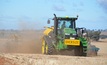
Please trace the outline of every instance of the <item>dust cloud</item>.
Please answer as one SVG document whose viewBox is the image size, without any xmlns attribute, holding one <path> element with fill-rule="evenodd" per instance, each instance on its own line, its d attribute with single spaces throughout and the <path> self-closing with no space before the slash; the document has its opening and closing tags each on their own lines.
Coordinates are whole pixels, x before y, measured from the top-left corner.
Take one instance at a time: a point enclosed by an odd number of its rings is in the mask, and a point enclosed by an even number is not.
<svg viewBox="0 0 107 65">
<path fill-rule="evenodd" d="M 41 46 L 42 32 L 44 31 L 40 30 L 36 30 L 34 29 L 38 27 L 36 25 L 38 24 L 36 22 L 32 22 L 24 20 L 20 20 L 18 26 L 19 26 L 19 30 L 0 30 L 0 52 L 3 53 L 41 53 Z"/>
<path fill-rule="evenodd" d="M 19 31 L 15 30 L 1 30 L 0 33 L 0 52 L 3 53 L 35 53 L 33 54 L 37 53 L 41 53 L 41 44 L 42 34 L 42 30 L 23 30 Z"/>
</svg>

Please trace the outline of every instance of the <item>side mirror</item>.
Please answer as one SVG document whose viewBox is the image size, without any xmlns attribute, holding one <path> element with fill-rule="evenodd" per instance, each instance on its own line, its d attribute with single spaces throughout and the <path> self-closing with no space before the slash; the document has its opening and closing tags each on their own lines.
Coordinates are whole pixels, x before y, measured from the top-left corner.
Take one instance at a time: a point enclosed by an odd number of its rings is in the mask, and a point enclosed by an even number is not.
<svg viewBox="0 0 107 65">
<path fill-rule="evenodd" d="M 47 24 L 50 24 L 50 20 L 48 18 Z"/>
</svg>

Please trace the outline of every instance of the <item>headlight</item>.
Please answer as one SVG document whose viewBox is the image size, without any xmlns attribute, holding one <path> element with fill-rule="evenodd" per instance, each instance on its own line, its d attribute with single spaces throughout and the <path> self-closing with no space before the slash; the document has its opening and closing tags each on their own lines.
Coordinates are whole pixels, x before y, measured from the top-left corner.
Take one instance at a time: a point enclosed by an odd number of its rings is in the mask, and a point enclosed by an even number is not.
<svg viewBox="0 0 107 65">
<path fill-rule="evenodd" d="M 76 36 L 76 34 L 71 34 L 74 36 Z"/>
<path fill-rule="evenodd" d="M 71 36 L 73 37 L 77 37 L 77 34 L 72 34 Z"/>
<path fill-rule="evenodd" d="M 76 38 L 71 37 L 69 38 L 74 40 Z"/>
<path fill-rule="evenodd" d="M 71 35 L 69 33 L 65 33 L 65 35 Z"/>
</svg>

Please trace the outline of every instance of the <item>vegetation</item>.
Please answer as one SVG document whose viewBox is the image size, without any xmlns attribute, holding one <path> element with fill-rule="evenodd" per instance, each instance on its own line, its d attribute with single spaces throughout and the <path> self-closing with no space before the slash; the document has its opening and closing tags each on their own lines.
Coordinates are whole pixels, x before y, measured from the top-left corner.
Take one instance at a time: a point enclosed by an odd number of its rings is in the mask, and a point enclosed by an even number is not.
<svg viewBox="0 0 107 65">
<path fill-rule="evenodd" d="M 91 40 L 95 41 L 99 41 L 100 38 L 101 30 L 87 30 L 88 36 Z"/>
</svg>

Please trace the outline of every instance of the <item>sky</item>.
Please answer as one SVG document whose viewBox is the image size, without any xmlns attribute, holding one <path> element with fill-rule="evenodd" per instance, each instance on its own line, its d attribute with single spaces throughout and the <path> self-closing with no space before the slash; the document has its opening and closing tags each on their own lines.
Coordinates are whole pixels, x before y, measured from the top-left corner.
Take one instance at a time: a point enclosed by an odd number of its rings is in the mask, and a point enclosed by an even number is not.
<svg viewBox="0 0 107 65">
<path fill-rule="evenodd" d="M 76 17 L 77 15 L 79 16 L 77 22 L 76 20 L 77 27 L 84 27 L 88 29 L 107 29 L 107 0 L 0 0 L 0 29 L 43 29 L 45 25 L 46 26 L 49 26 L 49 24 L 47 24 L 48 17 L 49 18 L 53 18 L 54 16 L 53 17 L 54 12 L 57 16 L 63 17 L 67 16 L 72 17 Z"/>
</svg>

